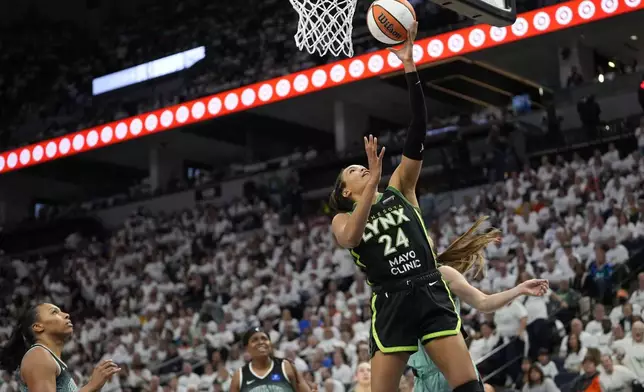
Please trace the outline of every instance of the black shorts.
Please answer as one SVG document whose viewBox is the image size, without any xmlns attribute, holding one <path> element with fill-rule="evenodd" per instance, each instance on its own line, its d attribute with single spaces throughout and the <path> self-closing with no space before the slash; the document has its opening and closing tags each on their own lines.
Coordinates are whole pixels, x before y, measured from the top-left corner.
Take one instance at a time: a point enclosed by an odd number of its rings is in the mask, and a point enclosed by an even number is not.
<svg viewBox="0 0 644 392">
<path fill-rule="evenodd" d="M 434 338 L 457 335 L 461 328 L 461 319 L 447 284 L 438 270 L 429 275 L 429 280 L 424 280 L 422 284 L 414 283 L 406 290 L 389 292 L 382 288 L 376 288 L 371 300 L 372 318 L 371 339 L 370 344 L 372 357 L 378 350 L 384 353 L 407 352 L 417 352 L 419 340 L 423 345 Z"/>
</svg>

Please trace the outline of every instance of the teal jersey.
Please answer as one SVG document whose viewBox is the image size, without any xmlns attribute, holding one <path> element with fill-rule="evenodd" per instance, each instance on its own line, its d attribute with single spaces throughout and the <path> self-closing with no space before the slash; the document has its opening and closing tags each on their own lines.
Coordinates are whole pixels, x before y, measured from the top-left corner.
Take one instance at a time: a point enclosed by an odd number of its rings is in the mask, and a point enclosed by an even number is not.
<svg viewBox="0 0 644 392">
<path fill-rule="evenodd" d="M 40 344 L 35 344 L 28 350 L 31 350 L 37 347 L 40 347 L 46 350 L 51 354 L 57 365 L 58 370 L 56 378 L 56 392 L 74 392 L 78 391 L 78 387 L 72 377 L 72 375 L 67 366 L 63 361 L 50 350 L 46 347 Z M 20 392 L 29 392 L 29 390 L 21 379 L 19 385 Z"/>
<path fill-rule="evenodd" d="M 452 390 L 444 376 L 428 355 L 420 342 L 419 343 L 419 350 L 415 353 L 411 355 L 408 361 L 408 366 L 412 367 L 416 370 L 417 376 L 415 379 L 414 392 L 451 392 Z M 460 302 L 457 297 L 453 297 L 456 311 L 460 313 Z"/>
</svg>

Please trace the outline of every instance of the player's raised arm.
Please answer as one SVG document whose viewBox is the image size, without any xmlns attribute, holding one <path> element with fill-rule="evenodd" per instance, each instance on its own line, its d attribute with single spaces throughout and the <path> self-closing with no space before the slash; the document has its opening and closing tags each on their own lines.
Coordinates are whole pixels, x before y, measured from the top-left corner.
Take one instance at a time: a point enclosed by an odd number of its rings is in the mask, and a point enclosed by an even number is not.
<svg viewBox="0 0 644 392">
<path fill-rule="evenodd" d="M 332 220 L 332 231 L 339 245 L 345 248 L 353 248 L 359 245 L 362 238 L 372 205 L 376 197 L 381 176 L 383 155 L 385 151 L 384 147 L 378 152 L 377 138 L 371 136 L 364 138 L 365 148 L 369 164 L 369 168 L 353 165 L 343 169 L 338 178 L 330 199 L 333 208 L 339 212 Z M 351 203 L 356 203 L 352 211 Z"/>
<path fill-rule="evenodd" d="M 526 281 L 511 289 L 490 295 L 484 293 L 469 284 L 462 274 L 452 267 L 446 266 L 438 267 L 444 278 L 448 283 L 451 291 L 462 300 L 481 312 L 487 313 L 491 313 L 513 301 L 516 298 L 523 295 L 534 296 L 542 296 L 546 294 L 549 288 L 548 281 L 541 279 L 534 279 Z"/>
<path fill-rule="evenodd" d="M 413 46 L 417 31 L 418 23 L 414 22 L 408 34 L 408 38 L 400 49 L 388 49 L 402 61 L 409 90 L 412 119 L 407 133 L 401 162 L 394 172 L 388 184 L 399 190 L 413 205 L 418 206 L 415 190 L 422 165 L 422 160 L 427 127 L 427 113 L 422 86 L 413 58 Z"/>
</svg>

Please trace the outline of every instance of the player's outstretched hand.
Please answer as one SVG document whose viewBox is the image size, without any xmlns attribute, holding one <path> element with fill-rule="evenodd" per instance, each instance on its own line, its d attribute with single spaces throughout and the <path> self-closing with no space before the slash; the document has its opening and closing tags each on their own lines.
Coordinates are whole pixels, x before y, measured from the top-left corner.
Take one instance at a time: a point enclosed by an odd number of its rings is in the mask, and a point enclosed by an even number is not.
<svg viewBox="0 0 644 392">
<path fill-rule="evenodd" d="M 414 41 L 416 37 L 417 33 L 418 26 L 418 22 L 414 22 L 408 31 L 407 40 L 400 47 L 396 48 L 388 48 L 389 51 L 394 54 L 404 63 L 413 62 L 413 53 Z"/>
<path fill-rule="evenodd" d="M 88 386 L 90 391 L 99 391 L 112 377 L 114 375 L 121 371 L 121 369 L 116 363 L 111 360 L 104 360 L 95 367 L 90 379 Z"/>
<path fill-rule="evenodd" d="M 534 296 L 543 296 L 548 292 L 549 288 L 549 284 L 548 280 L 540 279 L 532 279 L 524 282 L 519 285 L 520 290 L 523 295 Z"/>
<path fill-rule="evenodd" d="M 365 149 L 367 155 L 368 161 L 368 167 L 370 176 L 369 179 L 369 184 L 377 187 L 380 182 L 381 178 L 382 168 L 382 160 L 384 156 L 385 149 L 384 145 L 378 154 L 378 139 L 372 135 L 369 135 L 369 137 L 364 137 Z"/>
</svg>

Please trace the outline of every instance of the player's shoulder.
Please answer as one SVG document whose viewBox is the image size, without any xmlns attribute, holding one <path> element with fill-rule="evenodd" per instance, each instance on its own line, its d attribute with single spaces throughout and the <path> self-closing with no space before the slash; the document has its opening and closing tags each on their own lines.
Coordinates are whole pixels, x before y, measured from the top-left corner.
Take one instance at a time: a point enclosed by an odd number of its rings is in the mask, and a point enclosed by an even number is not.
<svg viewBox="0 0 644 392">
<path fill-rule="evenodd" d="M 350 215 L 349 213 L 344 212 L 336 214 L 332 219 L 331 226 L 331 227 L 334 234 L 337 235 L 343 230 L 349 219 Z"/>
<path fill-rule="evenodd" d="M 23 357 L 21 362 L 20 369 L 21 373 L 28 373 L 36 371 L 40 374 L 51 373 L 58 374 L 56 361 L 48 350 L 40 346 L 34 346 L 27 351 Z"/>
<path fill-rule="evenodd" d="M 386 206 L 390 204 L 394 201 L 400 198 L 400 192 L 395 189 L 394 187 L 390 186 L 388 186 L 382 193 L 379 199 L 379 204 Z"/>
<path fill-rule="evenodd" d="M 287 373 L 292 373 L 295 369 L 294 363 L 289 360 L 285 358 L 273 357 L 274 365 L 276 368 L 280 368 L 283 371 Z"/>
<path fill-rule="evenodd" d="M 243 376 L 242 373 L 247 365 L 244 365 L 235 371 L 233 374 L 230 386 L 230 391 L 233 392 L 239 392 L 241 389 L 241 384 Z"/>
<path fill-rule="evenodd" d="M 43 347 L 38 345 L 35 345 L 28 349 L 24 355 L 22 361 L 23 363 L 28 362 L 53 361 L 53 357 L 49 351 Z"/>
</svg>

